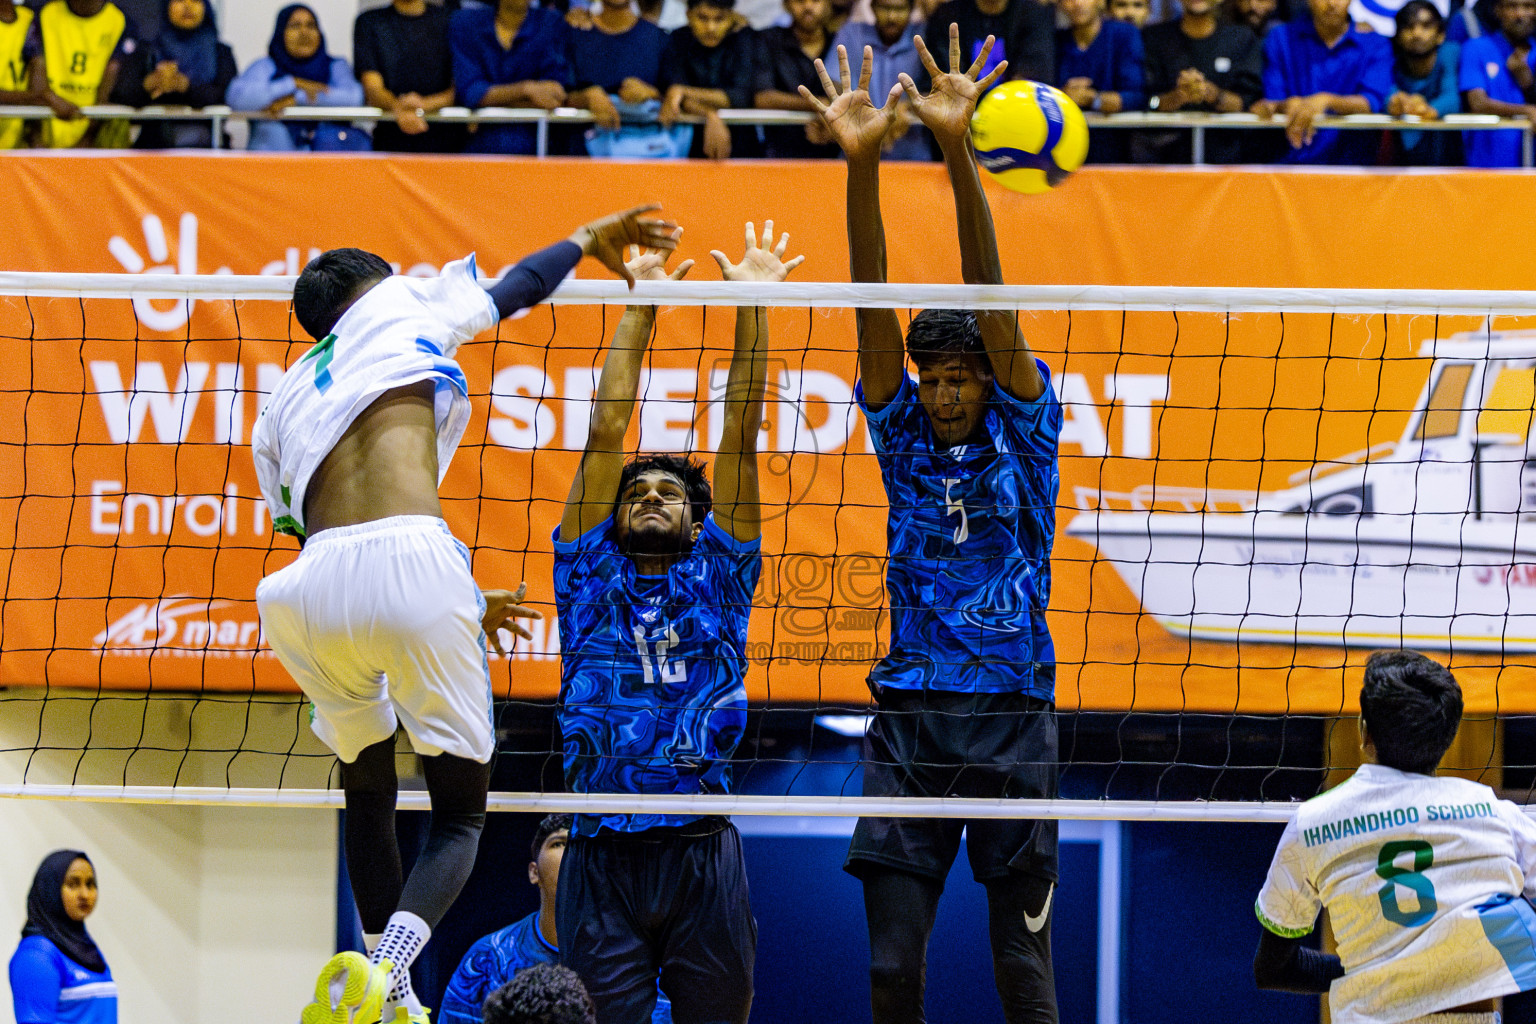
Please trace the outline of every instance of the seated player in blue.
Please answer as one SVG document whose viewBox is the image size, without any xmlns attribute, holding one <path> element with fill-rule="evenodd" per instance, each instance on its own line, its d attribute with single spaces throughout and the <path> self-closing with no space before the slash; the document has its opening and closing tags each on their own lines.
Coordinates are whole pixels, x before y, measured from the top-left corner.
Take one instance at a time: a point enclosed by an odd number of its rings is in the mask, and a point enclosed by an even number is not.
<svg viewBox="0 0 1536 1024">
<path fill-rule="evenodd" d="M 16 1024 L 117 1024 L 117 986 L 99 949 L 83 924 L 96 906 L 98 891 L 94 867 L 84 852 L 62 849 L 46 856 L 36 873 L 27 899 L 27 918 L 20 943 L 9 964 L 9 978 Z"/>
<path fill-rule="evenodd" d="M 631 305 L 616 330 L 597 385 L 589 439 L 555 539 L 554 584 L 562 648 L 561 724 L 567 786 L 582 793 L 725 793 L 731 787 L 730 760 L 746 724 L 747 627 L 761 564 L 757 444 L 764 402 L 768 329 L 764 308 L 738 309 L 734 348 L 724 398 L 724 427 L 714 463 L 713 493 L 701 466 L 685 456 L 643 455 L 626 463 L 623 451 L 655 316 L 653 307 Z M 756 940 L 739 835 L 727 818 L 653 814 L 577 815 L 562 868 L 557 926 L 562 962 L 580 975 L 596 1004 L 600 1024 L 642 1024 L 650 1019 L 659 981 L 679 1024 L 744 1024 L 750 1008 Z M 803 258 L 782 262 L 788 235 L 774 245 L 769 221 L 760 248 L 750 223 L 743 260 L 733 266 L 719 250 L 712 253 L 729 281 L 781 281 Z M 636 278 L 666 279 L 662 255 L 640 254 L 628 265 Z M 691 261 L 669 276 L 681 279 Z"/>
<path fill-rule="evenodd" d="M 1531 117 L 1536 113 L 1536 0 L 1498 0 L 1493 9 L 1501 30 L 1467 41 L 1461 50 L 1459 84 L 1469 112 L 1507 117 Z M 1464 133 L 1466 164 L 1475 167 L 1516 167 L 1521 165 L 1522 131 L 1515 129 L 1507 131 L 1470 131 Z"/>
<path fill-rule="evenodd" d="M 1046 625 L 1062 413 L 1045 364 L 1034 358 L 1011 313 L 925 310 L 912 319 L 905 338 L 895 311 L 869 308 L 858 314 L 859 400 L 867 418 L 889 502 L 887 584 L 891 616 L 890 652 L 869 674 L 877 714 L 865 742 L 863 792 L 866 796 L 1054 798 L 1057 791 L 1057 728 L 1054 712 L 1055 651 Z M 874 1024 L 922 1021 L 926 950 L 943 887 L 965 829 L 973 877 L 987 887 L 994 974 L 1008 1024 L 1057 1021 L 1048 921 L 1058 866 L 1055 821 L 862 818 L 856 828 L 845 868 L 863 881 L 871 951 L 871 988 Z M 951 30 L 949 74 L 942 74 L 921 41 L 918 48 L 934 84 L 925 97 L 904 74 L 901 85 L 944 155 L 956 207 L 963 274 L 966 284 L 1002 284 L 996 236 L 968 132 L 976 102 L 1007 62 L 979 81 L 992 40 L 965 72 L 956 31 Z M 840 52 L 842 90 L 822 70 L 828 103 L 818 105 L 822 119 L 847 155 L 848 234 L 853 281 L 883 282 L 887 276 L 878 180 L 880 142 L 895 111 L 895 89 L 880 110 L 868 95 L 869 50 L 858 85 L 851 82 L 846 52 Z M 918 367 L 916 380 L 907 373 L 906 356 Z"/>
<path fill-rule="evenodd" d="M 529 881 L 539 889 L 540 907 L 531 914 L 477 941 L 467 951 L 444 993 L 440 1019 L 447 1024 L 482 1024 L 486 997 L 513 979 L 514 975 L 533 965 L 558 963 L 559 956 L 555 921 L 559 873 L 572 821 L 571 814 L 547 815 L 537 827 L 532 842 L 532 859 L 528 868 Z M 670 1003 L 660 995 L 650 1024 L 671 1024 Z"/>
</svg>

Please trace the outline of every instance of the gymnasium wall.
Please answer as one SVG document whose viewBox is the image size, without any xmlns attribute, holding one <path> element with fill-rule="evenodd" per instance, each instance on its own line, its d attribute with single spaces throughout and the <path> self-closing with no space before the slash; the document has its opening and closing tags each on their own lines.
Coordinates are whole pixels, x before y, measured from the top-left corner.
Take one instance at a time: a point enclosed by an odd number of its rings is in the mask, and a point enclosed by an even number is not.
<svg viewBox="0 0 1536 1024">
<path fill-rule="evenodd" d="M 264 391 L 309 344 L 277 303 L 209 304 L 91 302 L 61 299 L 0 302 L 0 330 L 20 357 L 0 367 L 0 434 L 25 422 L 28 453 L 7 446 L 4 473 L 29 482 L 17 530 L 0 673 L 14 683 L 235 691 L 292 689 L 260 639 L 251 595 L 257 578 L 292 558 L 292 542 L 271 538 L 245 445 Z M 1422 344 L 1481 326 L 1476 318 L 1042 313 L 1022 318 L 1066 405 L 1052 607 L 1062 708 L 1327 713 L 1350 708 L 1362 656 L 1349 648 L 1191 640 L 1164 629 L 1092 543 L 1069 531 L 1082 506 L 1156 486 L 1164 492 L 1272 493 L 1313 469 L 1401 437 L 1433 369 Z M 91 272 L 292 274 L 317 250 L 349 244 L 374 249 L 409 273 L 428 274 L 471 249 L 489 274 L 599 213 L 653 198 L 687 227 L 682 252 L 701 260 L 696 277 L 715 277 L 708 249 L 737 247 L 743 220 L 773 218 L 808 258 L 799 279 L 847 280 L 840 164 L 631 164 L 525 160 L 181 154 L 102 158 L 65 153 L 0 158 L 0 188 L 29 210 L 0 241 L 0 267 Z M 1470 171 L 1413 173 L 1088 169 L 1042 198 L 992 190 L 1005 276 L 1009 283 L 1296 287 L 1523 288 L 1530 275 L 1519 211 L 1528 205 L 1529 175 Z M 775 311 L 775 398 L 766 502 L 793 511 L 766 524 L 769 561 L 752 630 L 752 697 L 777 702 L 864 702 L 864 673 L 886 635 L 879 584 L 886 512 L 863 421 L 849 403 L 854 374 L 852 318 L 845 312 Z M 542 307 L 459 353 L 474 392 L 474 418 L 444 486 L 448 519 L 476 548 L 476 570 L 485 586 L 529 581 L 533 599 L 548 603 L 549 541 L 581 445 L 595 361 L 612 321 L 602 310 Z M 714 375 L 730 346 L 730 316 L 683 308 L 665 314 L 633 443 L 659 450 L 708 449 Z M 893 281 L 958 282 L 951 200 L 941 167 L 894 164 L 882 170 Z M 1536 691 L 1513 684 L 1502 656 L 1455 654 L 1471 710 L 1536 710 Z M 556 637 L 548 625 L 534 645 L 492 665 L 498 694 L 545 698 L 557 689 Z M 1524 563 L 1490 568 L 1481 587 L 1523 593 L 1532 577 Z"/>
<path fill-rule="evenodd" d="M 338 829 L 335 812 L 78 803 L 9 799 L 0 802 L 0 957 L 8 960 L 25 919 L 27 890 L 41 858 L 56 848 L 78 848 L 90 854 L 99 878 L 100 903 L 86 925 L 100 946 L 119 986 L 120 1024 L 256 1024 L 291 1020 L 311 994 L 316 967 L 334 952 Z M 189 715 L 191 702 L 156 699 L 132 709 L 96 703 L 89 692 L 55 692 L 48 703 L 0 700 L 0 750 L 21 752 L 0 754 L 0 780 L 17 783 L 29 758 L 29 783 L 122 782 L 126 775 L 145 784 L 225 785 L 223 769 L 213 760 L 160 755 L 154 749 L 184 745 L 189 733 L 205 744 L 228 745 L 240 732 L 232 721 Z M 297 744 L 298 753 L 319 754 L 318 742 L 293 724 L 299 721 L 297 701 L 257 701 L 238 712 L 252 750 Z M 248 785 L 277 786 L 280 758 L 261 768 L 251 759 L 235 772 Z M 82 746 L 88 733 L 92 752 L 84 761 L 48 753 L 59 745 Z M 9 1019 L 10 983 L 0 971 L 0 1018 Z M 303 772 L 303 758 L 287 762 Z"/>
</svg>

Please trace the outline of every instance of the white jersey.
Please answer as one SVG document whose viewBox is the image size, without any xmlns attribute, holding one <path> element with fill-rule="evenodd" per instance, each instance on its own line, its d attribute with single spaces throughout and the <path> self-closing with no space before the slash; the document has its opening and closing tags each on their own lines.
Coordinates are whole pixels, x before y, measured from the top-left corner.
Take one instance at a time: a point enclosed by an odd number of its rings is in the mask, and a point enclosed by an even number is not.
<svg viewBox="0 0 1536 1024">
<path fill-rule="evenodd" d="M 1536 911 L 1526 899 L 1536 893 L 1536 824 L 1511 802 L 1498 799 L 1489 787 L 1459 778 L 1419 775 L 1372 764 L 1361 767 L 1348 781 L 1303 804 L 1285 830 L 1255 908 L 1262 925 L 1278 935 L 1295 938 L 1311 933 L 1320 910 L 1327 907 L 1345 974 L 1331 984 L 1330 1005 L 1336 1024 L 1391 1024 L 1495 996 L 1536 988 Z"/>
<path fill-rule="evenodd" d="M 259 484 L 277 531 L 304 536 L 303 501 L 313 473 L 358 416 L 385 391 L 430 378 L 436 382 L 435 411 L 440 484 L 471 416 L 466 379 L 453 357 L 458 345 L 493 327 L 501 319 L 492 297 L 476 280 L 474 254 L 446 265 L 438 278 L 423 280 L 394 275 L 375 286 L 348 309 L 328 336 L 313 347 L 285 373 L 264 408 L 253 433 L 252 446 Z"/>
</svg>

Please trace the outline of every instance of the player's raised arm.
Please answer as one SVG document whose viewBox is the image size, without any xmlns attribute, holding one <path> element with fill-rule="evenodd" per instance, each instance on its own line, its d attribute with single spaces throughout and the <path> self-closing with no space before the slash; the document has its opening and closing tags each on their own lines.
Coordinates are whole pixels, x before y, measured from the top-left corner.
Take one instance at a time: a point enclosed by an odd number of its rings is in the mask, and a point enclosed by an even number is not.
<svg viewBox="0 0 1536 1024">
<path fill-rule="evenodd" d="M 899 76 L 918 117 L 933 134 L 943 153 L 954 194 L 964 282 L 968 284 L 1003 284 L 994 225 L 970 139 L 970 123 L 979 99 L 1006 71 L 1007 61 L 1000 62 L 987 77 L 977 80 L 995 41 L 989 36 L 972 65 L 963 71 L 958 25 L 951 26 L 949 40 L 949 74 L 942 73 L 920 36 L 913 41 L 932 81 L 932 90 L 924 97 L 908 75 Z M 1045 384 L 1014 314 L 1002 311 L 978 311 L 977 319 L 997 383 L 1015 397 L 1031 401 L 1043 393 Z"/>
<path fill-rule="evenodd" d="M 551 294 L 584 256 L 593 256 L 633 287 L 635 276 L 625 267 L 624 250 L 630 245 L 666 252 L 675 248 L 681 231 L 675 222 L 644 216 L 660 208 L 658 204 L 648 204 L 613 214 L 581 226 L 565 240 L 528 256 L 487 289 L 502 318 L 541 302 Z"/>
<path fill-rule="evenodd" d="M 560 529 L 560 541 L 568 543 L 576 540 L 612 515 L 624 461 L 624 439 L 634 410 L 644 356 L 654 329 L 655 307 L 647 305 L 628 306 L 609 347 L 594 396 L 586 448 L 569 494 Z M 625 267 L 628 280 L 680 280 L 694 264 L 689 259 L 669 275 L 665 268 L 666 253 L 651 251 L 635 252 Z"/>
<path fill-rule="evenodd" d="M 840 85 L 833 82 L 820 58 L 815 63 L 825 94 L 825 101 L 814 96 L 804 85 L 798 91 L 814 104 L 825 127 L 847 156 L 847 221 L 850 270 L 852 281 L 882 283 L 887 279 L 886 249 L 879 195 L 879 164 L 883 140 L 896 116 L 901 87 L 893 86 L 882 107 L 874 107 L 868 89 L 873 67 L 872 49 L 866 46 L 857 87 L 853 85 L 846 47 L 838 46 Z M 893 309 L 861 309 L 857 311 L 859 375 L 867 405 L 876 410 L 894 399 L 905 371 L 904 341 L 899 319 Z"/>
<path fill-rule="evenodd" d="M 763 411 L 769 334 L 765 307 L 738 306 L 734 349 L 724 396 L 723 432 L 714 465 L 713 510 L 717 524 L 737 541 L 755 541 L 761 534 L 757 453 Z M 779 282 L 804 261 L 803 255 L 783 262 L 789 238 L 787 231 L 774 245 L 772 220 L 765 222 L 760 247 L 753 222 L 746 223 L 746 250 L 740 262 L 733 265 L 722 251 L 711 251 L 726 280 L 740 282 Z"/>
</svg>

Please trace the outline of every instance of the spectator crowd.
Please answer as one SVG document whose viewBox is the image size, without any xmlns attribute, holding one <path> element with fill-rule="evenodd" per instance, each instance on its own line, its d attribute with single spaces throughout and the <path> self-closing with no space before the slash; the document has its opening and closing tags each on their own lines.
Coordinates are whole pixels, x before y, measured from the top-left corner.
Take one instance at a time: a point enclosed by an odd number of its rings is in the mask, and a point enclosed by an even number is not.
<svg viewBox="0 0 1536 1024">
<path fill-rule="evenodd" d="M 1274 122 L 1276 131 L 1214 129 L 1206 132 L 1206 162 L 1509 166 L 1521 164 L 1522 130 L 1385 132 L 1318 128 L 1326 115 L 1378 113 L 1428 122 L 1461 112 L 1526 118 L 1536 114 L 1536 0 L 1451 0 L 1448 15 L 1431 0 L 1408 0 L 1392 18 L 1337 0 L 784 0 L 685 0 L 632 0 L 467 0 L 398 0 L 356 16 L 351 63 L 333 54 L 314 10 L 297 2 L 279 11 L 265 55 L 240 72 L 207 0 L 0 0 L 0 104 L 48 107 L 44 120 L 0 119 L 0 146 L 184 148 L 214 145 L 210 121 L 85 119 L 79 109 L 95 104 L 200 108 L 223 103 L 238 111 L 277 114 L 290 107 L 378 107 L 386 116 L 366 128 L 345 120 L 251 120 L 248 149 L 532 154 L 537 143 L 533 124 L 442 122 L 429 118 L 444 107 L 585 109 L 593 125 L 551 127 L 548 152 L 596 156 L 833 158 L 839 153 L 818 124 L 726 125 L 718 112 L 727 109 L 809 111 L 799 86 L 821 92 L 815 59 L 835 66 L 837 46 L 873 52 L 872 94 L 883 97 L 903 72 L 926 85 L 913 35 L 941 55 L 955 23 L 964 53 L 975 56 L 989 33 L 998 40 L 988 62 L 1009 61 L 1008 77 L 1053 83 L 1089 112 L 1251 112 Z M 1191 132 L 1185 127 L 1093 131 L 1089 162 L 1182 162 L 1191 159 Z M 889 159 L 926 160 L 938 155 L 908 110 L 885 140 Z M 1153 5 L 1170 7 L 1154 22 Z"/>
</svg>

